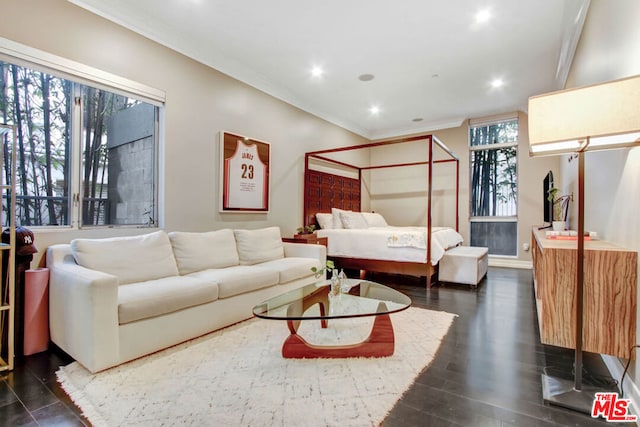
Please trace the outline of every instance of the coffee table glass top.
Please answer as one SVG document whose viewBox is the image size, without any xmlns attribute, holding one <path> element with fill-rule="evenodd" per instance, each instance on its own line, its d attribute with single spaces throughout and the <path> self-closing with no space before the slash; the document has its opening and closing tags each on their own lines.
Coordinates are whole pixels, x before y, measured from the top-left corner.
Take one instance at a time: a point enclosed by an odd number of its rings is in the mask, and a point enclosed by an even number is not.
<svg viewBox="0 0 640 427">
<path fill-rule="evenodd" d="M 411 304 L 411 299 L 402 293 L 386 286 L 371 281 L 356 279 L 348 279 L 350 287 L 349 292 L 336 295 L 330 295 L 330 284 L 326 282 L 312 284 L 290 291 L 267 300 L 253 308 L 253 314 L 259 318 L 288 320 L 323 319 L 349 318 L 394 313 L 408 308 Z M 328 300 L 328 309 L 318 310 L 317 305 L 308 307 L 307 301 L 315 297 Z"/>
</svg>

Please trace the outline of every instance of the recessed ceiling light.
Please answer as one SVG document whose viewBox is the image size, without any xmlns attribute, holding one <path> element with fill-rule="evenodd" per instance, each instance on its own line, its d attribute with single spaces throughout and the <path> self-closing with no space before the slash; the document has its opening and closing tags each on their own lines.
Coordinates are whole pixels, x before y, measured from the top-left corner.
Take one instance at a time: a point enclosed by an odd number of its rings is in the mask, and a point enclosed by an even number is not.
<svg viewBox="0 0 640 427">
<path fill-rule="evenodd" d="M 363 74 L 358 77 L 358 79 L 361 81 L 365 82 L 373 80 L 376 77 L 372 74 Z"/>
<path fill-rule="evenodd" d="M 494 88 L 498 88 L 503 86 L 504 85 L 504 81 L 498 77 L 491 82 L 491 86 Z"/>
<path fill-rule="evenodd" d="M 412 122 L 419 122 L 423 121 L 423 118 L 418 118 L 420 117 L 412 119 Z"/>
<path fill-rule="evenodd" d="M 369 107 L 369 112 L 373 115 L 378 115 L 380 112 L 380 107 L 376 105 Z"/>
<path fill-rule="evenodd" d="M 491 13 L 489 9 L 485 9 L 478 11 L 475 16 L 475 22 L 479 24 L 484 23 L 489 21 L 491 17 Z"/>
<path fill-rule="evenodd" d="M 311 70 L 311 75 L 314 77 L 318 78 L 323 76 L 324 74 L 324 70 L 319 66 L 314 66 Z"/>
</svg>

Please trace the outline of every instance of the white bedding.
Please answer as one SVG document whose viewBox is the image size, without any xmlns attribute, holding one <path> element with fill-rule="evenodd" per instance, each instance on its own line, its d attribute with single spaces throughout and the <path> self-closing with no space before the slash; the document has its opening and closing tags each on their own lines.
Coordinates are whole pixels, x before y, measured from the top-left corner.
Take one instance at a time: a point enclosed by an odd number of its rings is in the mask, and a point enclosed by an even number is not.
<svg viewBox="0 0 640 427">
<path fill-rule="evenodd" d="M 393 261 L 426 262 L 426 227 L 402 227 L 389 226 L 385 227 L 371 227 L 364 229 L 323 229 L 316 231 L 318 237 L 328 237 L 327 255 L 330 256 L 385 260 Z M 446 250 L 463 242 L 462 236 L 452 228 L 446 227 L 432 227 L 431 264 L 436 265 Z"/>
</svg>

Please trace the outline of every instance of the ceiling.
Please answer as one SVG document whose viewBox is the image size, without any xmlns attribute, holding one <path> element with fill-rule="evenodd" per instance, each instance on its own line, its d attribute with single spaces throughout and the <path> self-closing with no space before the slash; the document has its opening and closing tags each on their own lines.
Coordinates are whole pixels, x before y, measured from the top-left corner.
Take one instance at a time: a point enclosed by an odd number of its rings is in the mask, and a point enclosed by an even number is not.
<svg viewBox="0 0 640 427">
<path fill-rule="evenodd" d="M 589 0 L 399 0 L 328 0 L 313 2 L 294 0 L 164 0 L 161 8 L 156 0 L 68 0 L 74 3 L 319 117 L 370 139 L 378 139 L 459 126 L 463 120 L 526 109 L 528 97 L 563 88 L 588 8 Z M 312 76 L 313 67 L 322 67 L 322 76 Z M 486 20 L 478 21 L 477 14 L 484 11 Z M 375 77 L 367 81 L 360 80 L 366 73 Z M 498 88 L 491 84 L 498 79 L 503 83 Z M 380 108 L 376 115 L 369 110 L 373 106 Z"/>
</svg>

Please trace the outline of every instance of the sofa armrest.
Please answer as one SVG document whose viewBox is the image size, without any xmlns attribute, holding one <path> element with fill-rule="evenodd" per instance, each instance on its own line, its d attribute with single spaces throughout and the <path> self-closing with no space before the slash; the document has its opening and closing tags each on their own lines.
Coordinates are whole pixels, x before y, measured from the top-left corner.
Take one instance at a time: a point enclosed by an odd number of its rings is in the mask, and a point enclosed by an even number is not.
<svg viewBox="0 0 640 427">
<path fill-rule="evenodd" d="M 307 244 L 283 242 L 284 252 L 285 257 L 300 257 L 313 258 L 318 259 L 320 267 L 324 267 L 326 262 L 326 247 L 322 245 L 316 244 Z"/>
<path fill-rule="evenodd" d="M 47 249 L 47 266 L 50 272 L 49 287 L 49 296 L 50 304 L 49 311 L 51 340 L 90 371 L 95 372 L 117 364 L 119 360 L 118 305 L 118 280 L 116 276 L 85 268 L 75 263 L 69 245 L 53 245 Z"/>
</svg>

